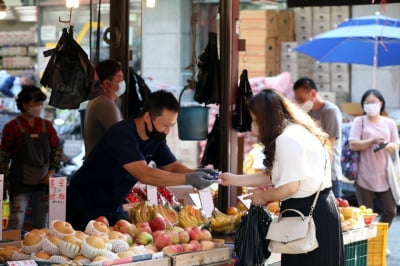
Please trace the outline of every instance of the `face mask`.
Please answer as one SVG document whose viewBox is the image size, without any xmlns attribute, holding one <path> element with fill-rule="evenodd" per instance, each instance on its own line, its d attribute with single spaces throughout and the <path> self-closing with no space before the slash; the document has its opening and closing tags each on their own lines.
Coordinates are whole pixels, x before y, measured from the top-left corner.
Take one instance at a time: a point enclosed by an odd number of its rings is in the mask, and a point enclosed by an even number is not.
<svg viewBox="0 0 400 266">
<path fill-rule="evenodd" d="M 145 124 L 145 131 L 147 136 L 152 139 L 158 141 L 164 141 L 166 138 L 166 134 L 162 132 L 158 132 L 155 127 L 152 121 L 151 121 L 153 129 L 151 132 L 149 130 L 146 123 Z"/>
<path fill-rule="evenodd" d="M 125 93 L 126 89 L 126 85 L 125 81 L 121 81 L 118 85 L 118 89 L 115 93 L 118 97 L 122 96 Z"/>
<path fill-rule="evenodd" d="M 364 110 L 368 116 L 376 116 L 380 114 L 380 111 L 381 107 L 380 103 L 372 103 L 370 104 L 364 104 Z"/>
<path fill-rule="evenodd" d="M 42 110 L 42 106 L 36 106 L 34 107 L 30 107 L 27 111 L 27 113 L 34 117 L 40 117 L 41 112 Z"/>
<path fill-rule="evenodd" d="M 310 100 L 306 101 L 305 103 L 301 104 L 300 103 L 300 108 L 307 112 L 311 111 L 313 107 L 313 102 Z"/>
</svg>

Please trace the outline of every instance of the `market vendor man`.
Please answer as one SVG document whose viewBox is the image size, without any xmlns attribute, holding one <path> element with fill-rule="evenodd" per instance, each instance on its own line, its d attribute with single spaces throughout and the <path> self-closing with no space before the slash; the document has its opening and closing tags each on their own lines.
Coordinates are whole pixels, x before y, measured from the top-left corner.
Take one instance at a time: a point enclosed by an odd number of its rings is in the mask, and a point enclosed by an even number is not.
<svg viewBox="0 0 400 266">
<path fill-rule="evenodd" d="M 107 217 L 111 225 L 121 218 L 125 218 L 122 205 L 131 189 L 137 181 L 146 184 L 157 186 L 191 185 L 199 190 L 208 187 L 211 183 L 212 176 L 208 173 L 213 169 L 191 169 L 180 163 L 172 153 L 166 142 L 166 136 L 176 123 L 180 107 L 178 102 L 173 94 L 163 90 L 152 93 L 146 100 L 142 110 L 138 117 L 126 119 L 113 125 L 96 145 L 84 162 L 82 166 L 71 178 L 67 191 L 67 208 L 66 219 L 76 230 L 84 230 L 90 220 L 102 215 Z M 157 168 L 148 166 L 150 161 L 156 162 Z"/>
</svg>

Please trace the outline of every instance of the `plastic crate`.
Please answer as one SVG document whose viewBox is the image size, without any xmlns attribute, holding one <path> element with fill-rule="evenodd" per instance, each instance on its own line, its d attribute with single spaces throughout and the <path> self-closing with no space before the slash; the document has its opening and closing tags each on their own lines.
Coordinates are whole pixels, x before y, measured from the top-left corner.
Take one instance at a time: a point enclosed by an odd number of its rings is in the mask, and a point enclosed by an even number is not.
<svg viewBox="0 0 400 266">
<path fill-rule="evenodd" d="M 377 236 L 368 240 L 368 261 L 367 265 L 370 266 L 386 266 L 386 254 L 388 235 L 388 229 L 389 227 L 388 223 L 376 223 L 377 231 Z"/>
<path fill-rule="evenodd" d="M 366 266 L 367 264 L 367 248 L 368 242 L 367 240 L 364 240 L 360 241 L 354 242 L 344 245 L 345 251 L 345 261 L 344 265 L 347 266 Z"/>
</svg>

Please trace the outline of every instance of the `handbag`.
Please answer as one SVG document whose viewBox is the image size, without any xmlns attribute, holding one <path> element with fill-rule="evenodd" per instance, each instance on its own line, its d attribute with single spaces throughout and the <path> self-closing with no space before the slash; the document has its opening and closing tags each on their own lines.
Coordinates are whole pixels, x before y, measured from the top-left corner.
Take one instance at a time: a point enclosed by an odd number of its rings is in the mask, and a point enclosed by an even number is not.
<svg viewBox="0 0 400 266">
<path fill-rule="evenodd" d="M 396 205 L 400 205 L 400 165 L 399 150 L 396 144 L 396 149 L 394 154 L 392 154 L 388 153 L 387 174 L 387 176 L 390 188 L 393 196 L 396 203 Z"/>
<path fill-rule="evenodd" d="M 296 254 L 306 253 L 318 248 L 318 241 L 316 237 L 316 227 L 312 216 L 322 185 L 321 183 L 320 189 L 317 192 L 312 205 L 309 215 L 307 216 L 295 209 L 287 209 L 282 211 L 278 217 L 273 219 L 270 224 L 266 238 L 270 241 L 268 248 L 271 253 Z M 299 215 L 298 216 L 290 217 L 282 217 L 285 212 L 293 212 Z"/>
<path fill-rule="evenodd" d="M 351 126 L 351 123 L 347 123 L 342 126 L 342 143 L 341 162 L 342 174 L 347 178 L 350 180 L 356 180 L 358 174 L 359 166 L 360 152 L 358 151 L 354 151 L 350 149 L 350 144 L 348 139 Z M 363 131 L 363 126 L 364 122 L 362 118 L 362 129 Z M 362 138 L 362 131 L 361 132 L 361 140 Z"/>
</svg>

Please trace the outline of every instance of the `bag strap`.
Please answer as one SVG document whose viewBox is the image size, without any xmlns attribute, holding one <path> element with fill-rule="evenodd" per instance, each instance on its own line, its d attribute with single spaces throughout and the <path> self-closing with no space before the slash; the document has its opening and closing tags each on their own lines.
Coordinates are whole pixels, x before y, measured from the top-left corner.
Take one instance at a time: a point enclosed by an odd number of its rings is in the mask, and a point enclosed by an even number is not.
<svg viewBox="0 0 400 266">
<path fill-rule="evenodd" d="M 322 180 L 319 188 L 316 194 L 311 207 L 310 210 L 309 216 L 311 217 L 313 214 L 313 212 L 315 208 L 321 189 L 322 191 L 323 182 Z M 325 162 L 324 171 L 326 172 L 327 167 L 327 163 L 328 159 L 327 156 L 327 152 L 325 149 Z"/>
</svg>

